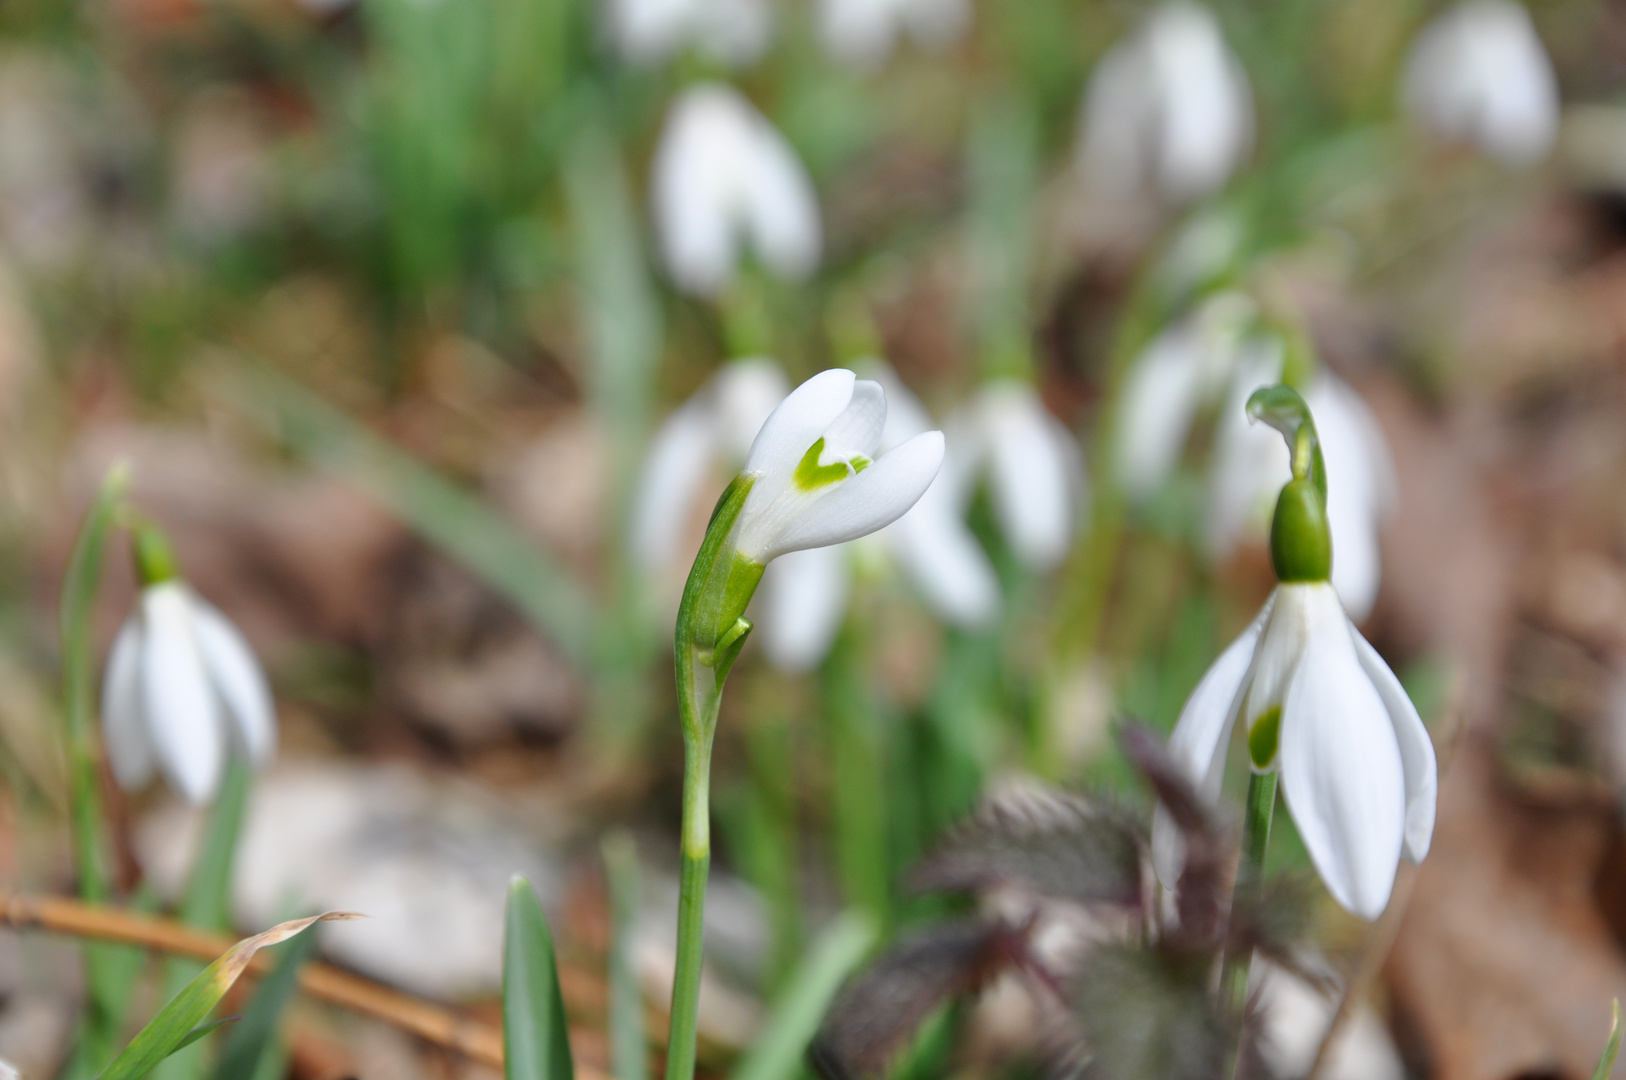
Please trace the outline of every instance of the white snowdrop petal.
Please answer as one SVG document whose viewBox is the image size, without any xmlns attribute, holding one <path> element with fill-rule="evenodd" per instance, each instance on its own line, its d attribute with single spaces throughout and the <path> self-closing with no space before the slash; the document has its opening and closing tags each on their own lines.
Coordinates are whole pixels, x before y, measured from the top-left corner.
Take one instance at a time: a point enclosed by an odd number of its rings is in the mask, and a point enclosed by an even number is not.
<svg viewBox="0 0 1626 1080">
<path fill-rule="evenodd" d="M 263 670 L 247 641 L 226 617 L 206 601 L 193 597 L 193 619 L 198 645 L 206 670 L 232 724 L 230 730 L 234 734 L 236 746 L 252 766 L 264 766 L 274 754 L 277 740 L 275 704 Z"/>
<path fill-rule="evenodd" d="M 102 692 L 101 709 L 103 740 L 111 769 L 120 787 L 128 791 L 140 788 L 152 778 L 154 765 L 141 711 L 140 682 L 140 655 L 143 635 L 139 615 L 132 615 L 122 626 L 112 644 L 108 657 Z"/>
<path fill-rule="evenodd" d="M 1378 541 L 1378 525 L 1391 499 L 1392 469 L 1378 424 L 1356 391 L 1331 373 L 1323 372 L 1305 394 L 1322 446 L 1328 480 L 1328 517 L 1333 543 L 1332 579 L 1351 617 L 1360 622 L 1370 613 L 1381 581 L 1381 560 Z"/>
<path fill-rule="evenodd" d="M 794 517 L 778 532 L 766 554 L 770 557 L 805 548 L 841 543 L 869 534 L 895 521 L 911 508 L 931 484 L 942 462 L 944 446 L 942 433 L 933 431 L 918 435 L 880 457 L 865 470 L 829 487 L 807 508 Z"/>
<path fill-rule="evenodd" d="M 1280 436 L 1263 424 L 1249 424 L 1245 411 L 1246 401 L 1256 389 L 1281 381 L 1283 359 L 1280 341 L 1270 339 L 1253 341 L 1236 360 L 1236 371 L 1218 417 L 1210 473 L 1206 540 L 1212 559 L 1226 559 L 1245 536 L 1267 534 L 1270 512 L 1280 488 L 1291 479 L 1291 467 Z"/>
<path fill-rule="evenodd" d="M 823 242 L 818 202 L 812 181 L 792 147 L 767 119 L 752 111 L 752 141 L 740 193 L 741 211 L 762 263 L 780 276 L 791 280 L 803 280 L 817 268 Z"/>
<path fill-rule="evenodd" d="M 994 512 L 1016 556 L 1031 568 L 1041 571 L 1052 569 L 1064 558 L 1070 545 L 1072 529 L 1070 469 L 1051 431 L 1050 417 L 1030 388 L 1010 384 L 986 388 L 989 461 Z"/>
<path fill-rule="evenodd" d="M 1208 669 L 1184 706 L 1168 743 L 1169 754 L 1201 794 L 1211 801 L 1218 800 L 1226 751 L 1239 709 L 1244 680 L 1252 662 L 1253 655 L 1276 599 L 1272 596 L 1255 619 Z M 1152 840 L 1154 865 L 1161 881 L 1171 888 L 1182 872 L 1183 853 L 1178 831 L 1161 807 L 1155 816 Z"/>
<path fill-rule="evenodd" d="M 777 363 L 765 357 L 749 357 L 731 361 L 719 369 L 699 398 L 705 402 L 721 450 L 732 458 L 731 467 L 743 465 L 754 441 L 764 423 L 790 390 L 783 372 Z"/>
<path fill-rule="evenodd" d="M 763 476 L 777 475 L 788 479 L 813 443 L 823 436 L 852 400 L 857 379 L 851 370 L 836 368 L 821 372 L 804 382 L 782 401 L 765 422 L 752 445 L 745 469 Z"/>
<path fill-rule="evenodd" d="M 885 395 L 886 415 L 880 442 L 880 450 L 885 451 L 923 431 L 931 429 L 930 417 L 921 401 L 885 363 L 877 361 L 862 366 L 870 378 L 881 385 Z"/>
<path fill-rule="evenodd" d="M 1176 0 L 1155 11 L 1147 29 L 1152 58 L 1163 101 L 1159 182 L 1167 194 L 1180 199 L 1196 198 L 1223 185 L 1251 137 L 1251 96 L 1244 78 L 1239 75 L 1213 14 L 1201 5 Z"/>
<path fill-rule="evenodd" d="M 1380 695 L 1358 661 L 1350 633 L 1333 626 L 1312 635 L 1286 696 L 1281 721 L 1281 779 L 1288 806 L 1315 867 L 1335 899 L 1350 912 L 1369 921 L 1378 917 L 1388 902 L 1403 842 L 1405 798 L 1402 762 L 1391 721 Z"/>
<path fill-rule="evenodd" d="M 870 380 L 856 380 L 851 398 L 847 406 L 824 434 L 825 444 L 818 460 L 820 465 L 828 465 L 840 461 L 849 461 L 856 456 L 873 459 L 881 440 L 888 408 L 886 395 L 880 383 Z"/>
<path fill-rule="evenodd" d="M 1437 760 L 1431 738 L 1410 698 L 1387 663 L 1356 629 L 1350 627 L 1359 663 L 1379 694 L 1392 725 L 1402 762 L 1405 792 L 1404 856 L 1411 862 L 1420 863 L 1429 851 L 1436 813 L 1437 791 Z"/>
<path fill-rule="evenodd" d="M 759 594 L 760 616 L 757 629 L 768 659 L 779 670 L 791 673 L 809 671 L 821 662 L 839 630 L 846 607 L 851 582 L 845 546 L 831 546 L 796 551 L 777 558 L 766 568 Z"/>
<path fill-rule="evenodd" d="M 1098 63 L 1091 77 L 1082 110 L 1079 169 L 1087 181 L 1100 186 L 1109 195 L 1120 198 L 1133 194 L 1145 181 L 1148 169 L 1146 125 L 1152 121 L 1156 104 L 1140 43 L 1133 39 L 1113 47 Z"/>
<path fill-rule="evenodd" d="M 651 199 L 662 255 L 673 281 L 684 290 L 701 296 L 713 296 L 732 280 L 737 256 L 738 178 L 751 172 L 753 153 L 751 129 L 753 110 L 735 91 L 718 84 L 703 84 L 687 89 L 671 108 L 652 162 Z"/>
<path fill-rule="evenodd" d="M 1197 407 L 1202 373 L 1202 360 L 1197 343 L 1187 327 L 1175 327 L 1160 333 L 1135 362 L 1124 390 L 1119 426 L 1118 462 L 1120 479 L 1131 498 L 1145 499 L 1167 479 L 1177 463 Z"/>
<path fill-rule="evenodd" d="M 951 492 L 938 490 L 942 482 L 941 474 L 914 508 L 882 533 L 901 569 L 939 617 L 954 625 L 967 628 L 987 625 L 997 616 L 1001 606 L 998 578 L 986 553 L 954 511 Z"/>
<path fill-rule="evenodd" d="M 660 568 L 674 557 L 676 541 L 684 534 L 683 526 L 710 471 L 717 449 L 718 423 L 701 402 L 691 401 L 672 413 L 657 430 L 637 482 L 631 516 L 631 552 L 645 570 Z"/>
<path fill-rule="evenodd" d="M 224 764 L 225 737 L 215 694 L 204 665 L 195 634 L 193 612 L 183 585 L 171 582 L 146 589 L 141 599 L 144 636 L 140 656 L 140 702 L 150 744 L 159 767 L 170 785 L 194 805 L 208 801 L 215 794 Z"/>
</svg>

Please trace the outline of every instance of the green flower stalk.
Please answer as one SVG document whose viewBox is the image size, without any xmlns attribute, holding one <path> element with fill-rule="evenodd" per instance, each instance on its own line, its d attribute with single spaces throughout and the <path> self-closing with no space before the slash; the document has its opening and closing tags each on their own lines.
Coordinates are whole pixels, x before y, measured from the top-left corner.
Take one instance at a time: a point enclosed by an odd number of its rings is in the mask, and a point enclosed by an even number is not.
<svg viewBox="0 0 1626 1080">
<path fill-rule="evenodd" d="M 710 857 L 709 766 L 723 687 L 752 627 L 745 613 L 768 561 L 787 552 L 841 543 L 881 529 L 908 511 L 933 482 L 944 456 L 941 432 L 924 432 L 877 456 L 886 414 L 885 394 L 878 383 L 857 380 L 851 371 L 834 368 L 811 378 L 780 403 L 758 433 L 745 467 L 720 498 L 685 586 L 674 633 L 676 678 L 685 749 L 678 940 L 667 1058 L 666 1080 L 689 1080 L 693 1077 L 702 958 L 704 904 Z"/>
</svg>

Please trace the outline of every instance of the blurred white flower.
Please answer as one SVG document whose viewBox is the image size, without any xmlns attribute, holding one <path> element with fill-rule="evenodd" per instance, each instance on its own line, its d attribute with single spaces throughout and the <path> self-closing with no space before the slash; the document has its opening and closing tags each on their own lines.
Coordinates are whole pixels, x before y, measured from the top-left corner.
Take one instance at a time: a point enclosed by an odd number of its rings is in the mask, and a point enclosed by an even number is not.
<svg viewBox="0 0 1626 1080">
<path fill-rule="evenodd" d="M 952 435 L 948 440 L 942 469 L 923 495 L 900 519 L 859 543 L 881 548 L 912 584 L 935 614 L 951 625 L 968 628 L 986 625 L 1000 612 L 1000 593 L 994 568 L 963 520 L 965 485 Z M 775 560 L 765 572 L 759 596 L 758 631 L 770 662 L 783 671 L 811 670 L 823 659 L 840 628 L 852 587 L 852 552 L 844 545 L 799 551 Z M 883 454 L 931 428 L 924 407 L 890 370 L 876 364 L 875 377 L 886 394 L 887 414 L 880 445 Z"/>
<path fill-rule="evenodd" d="M 1222 397 L 1211 462 L 1205 537 L 1211 557 L 1222 561 L 1244 540 L 1265 536 L 1277 492 L 1291 475 L 1272 431 L 1248 423 L 1244 406 L 1252 392 L 1283 378 L 1283 349 L 1279 338 L 1249 333 L 1257 310 L 1252 300 L 1237 292 L 1220 292 L 1154 339 L 1139 357 L 1126 379 L 1117 448 L 1119 479 L 1132 499 L 1145 500 L 1167 480 L 1179 460 L 1197 412 Z M 1377 529 L 1397 501 L 1394 468 L 1380 427 L 1358 393 L 1324 368 L 1313 377 L 1304 395 L 1316 420 L 1329 479 L 1328 511 L 1334 543 L 1333 581 L 1351 615 L 1359 621 L 1370 613 L 1382 578 Z"/>
<path fill-rule="evenodd" d="M 1280 584 L 1253 623 L 1213 664 L 1187 702 L 1168 745 L 1172 756 L 1207 799 L 1218 801 L 1232 726 L 1242 718 L 1252 755 L 1263 746 L 1269 758 L 1252 762 L 1257 772 L 1280 770 L 1286 802 L 1317 871 L 1338 903 L 1360 918 L 1376 919 L 1388 902 L 1399 857 L 1418 863 L 1427 855 L 1435 817 L 1436 761 L 1429 735 L 1396 676 L 1348 619 L 1333 584 L 1324 581 Z M 1177 832 L 1161 808 L 1153 824 L 1153 855 L 1159 877 L 1171 887 L 1180 876 L 1182 856 Z"/>
<path fill-rule="evenodd" d="M 918 44 L 929 49 L 942 47 L 963 33 L 971 21 L 970 0 L 822 0 L 819 9 L 820 28 L 826 48 L 840 61 L 861 69 L 873 69 L 885 61 L 904 32 L 909 33 Z"/>
<path fill-rule="evenodd" d="M 942 432 L 925 431 L 880 454 L 887 409 L 884 391 L 878 382 L 858 379 L 849 369 L 829 369 L 804 382 L 777 406 L 758 434 L 741 475 L 752 483 L 738 517 L 733 546 L 738 555 L 762 566 L 788 552 L 842 543 L 875 532 L 898 519 L 915 504 L 937 475 L 945 452 Z"/>
<path fill-rule="evenodd" d="M 0 1080 L 21 1080 L 21 1075 L 15 1066 L 0 1058 Z"/>
<path fill-rule="evenodd" d="M 1084 175 L 1114 195 L 1125 196 L 1153 186 L 1171 199 L 1196 199 L 1221 187 L 1250 151 L 1253 133 L 1253 101 L 1246 74 L 1224 39 L 1218 21 L 1207 7 L 1185 0 L 1169 0 L 1154 10 L 1131 38 L 1115 46 L 1098 63 L 1084 101 L 1079 158 Z"/>
<path fill-rule="evenodd" d="M 169 577 L 144 586 L 139 603 L 114 640 L 107 663 L 102 700 L 103 735 L 110 766 L 120 786 L 128 790 L 145 785 L 157 770 L 175 791 L 194 804 L 207 802 L 217 790 L 229 751 L 258 767 L 270 760 L 276 744 L 275 710 L 265 676 L 245 639 L 225 617 L 177 578 Z"/>
<path fill-rule="evenodd" d="M 685 292 L 714 297 L 732 281 L 744 248 L 749 248 L 769 271 L 790 279 L 803 279 L 817 267 L 822 240 L 818 203 L 810 177 L 786 139 L 744 98 L 728 86 L 712 83 L 690 87 L 672 107 L 655 152 L 652 181 L 653 209 L 663 258 L 671 278 Z"/>
<path fill-rule="evenodd" d="M 731 67 L 749 66 L 765 52 L 770 42 L 773 21 L 771 11 L 765 0 L 608 0 L 605 11 L 606 30 L 615 49 L 626 60 L 640 65 L 662 61 L 690 46 L 710 59 Z"/>
<path fill-rule="evenodd" d="M 1414 118 L 1442 139 L 1471 143 L 1496 160 L 1508 166 L 1530 165 L 1549 153 L 1557 133 L 1559 114 L 1558 89 L 1551 63 L 1524 7 L 1510 0 L 1465 0 L 1434 20 L 1420 33 L 1407 60 L 1404 99 Z"/>
<path fill-rule="evenodd" d="M 1080 450 L 1069 431 L 1045 407 L 1031 385 L 1012 379 L 997 379 L 985 384 L 949 423 L 949 432 L 957 445 L 954 478 L 968 489 L 979 474 L 986 472 L 995 517 L 1014 554 L 1026 567 L 1043 573 L 1060 564 L 1070 547 L 1082 503 L 1083 475 Z"/>
<path fill-rule="evenodd" d="M 725 365 L 693 396 L 667 418 L 653 437 L 637 487 L 631 517 L 631 550 L 646 571 L 659 571 L 682 553 L 678 549 L 686 534 L 686 526 L 702 494 L 714 499 L 721 486 L 707 492 L 707 481 L 721 471 L 731 476 L 743 464 L 763 423 L 789 391 L 788 383 L 777 363 L 761 357 L 736 360 Z"/>
</svg>

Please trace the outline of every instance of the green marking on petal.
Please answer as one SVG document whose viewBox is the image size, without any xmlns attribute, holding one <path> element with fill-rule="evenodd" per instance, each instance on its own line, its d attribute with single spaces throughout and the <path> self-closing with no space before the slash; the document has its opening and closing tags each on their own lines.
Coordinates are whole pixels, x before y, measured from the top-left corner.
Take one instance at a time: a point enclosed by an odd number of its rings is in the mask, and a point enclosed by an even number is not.
<svg viewBox="0 0 1626 1080">
<path fill-rule="evenodd" d="M 1278 753 L 1281 717 L 1281 706 L 1273 706 L 1251 723 L 1248 732 L 1248 745 L 1250 758 L 1255 768 L 1262 771 L 1267 769 L 1274 763 Z"/>
<path fill-rule="evenodd" d="M 861 472 L 872 464 L 872 460 L 857 454 L 849 462 L 855 473 Z"/>
<path fill-rule="evenodd" d="M 847 461 L 839 461 L 826 465 L 819 465 L 819 459 L 825 447 L 825 439 L 821 436 L 809 449 L 799 463 L 794 473 L 794 480 L 797 487 L 804 491 L 812 491 L 844 479 L 856 470 L 860 470 L 869 464 L 868 459 L 854 458 L 851 467 Z M 863 465 L 857 465 L 858 461 L 863 461 Z"/>
</svg>

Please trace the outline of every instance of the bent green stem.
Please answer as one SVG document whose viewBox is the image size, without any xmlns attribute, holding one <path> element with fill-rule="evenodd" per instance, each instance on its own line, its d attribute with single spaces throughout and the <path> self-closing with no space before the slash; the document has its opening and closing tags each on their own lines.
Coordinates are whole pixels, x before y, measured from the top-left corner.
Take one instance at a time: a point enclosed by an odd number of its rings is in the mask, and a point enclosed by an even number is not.
<svg viewBox="0 0 1626 1080">
<path fill-rule="evenodd" d="M 682 855 L 677 946 L 665 1080 L 691 1080 L 694 1072 L 703 945 L 704 906 L 710 857 L 709 773 L 712 746 L 724 682 L 752 627 L 743 614 L 761 578 L 764 566 L 737 554 L 731 536 L 753 479 L 742 475 L 731 484 L 719 501 L 685 587 L 674 635 L 677 691 L 685 745 L 682 823 Z"/>
<path fill-rule="evenodd" d="M 1279 777 L 1279 772 L 1272 771 L 1265 773 L 1254 772 L 1250 777 L 1242 853 L 1233 894 L 1231 909 L 1233 920 L 1239 899 L 1262 880 L 1265 855 L 1269 839 Z M 1227 1010 L 1236 1023 L 1232 1060 L 1228 1075 L 1235 1078 L 1241 1057 L 1242 1025 L 1252 958 L 1252 947 L 1233 942 L 1226 952 L 1222 967 L 1221 984 Z"/>
</svg>

